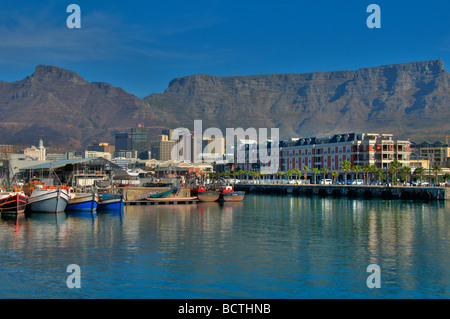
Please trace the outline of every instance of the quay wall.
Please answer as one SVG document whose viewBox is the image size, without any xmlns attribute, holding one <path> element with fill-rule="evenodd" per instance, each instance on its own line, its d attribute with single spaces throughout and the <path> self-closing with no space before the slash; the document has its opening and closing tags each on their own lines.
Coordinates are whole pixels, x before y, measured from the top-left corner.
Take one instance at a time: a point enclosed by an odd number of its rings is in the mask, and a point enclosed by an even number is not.
<svg viewBox="0 0 450 319">
<path fill-rule="evenodd" d="M 123 195 L 125 201 L 134 201 L 146 197 L 150 194 L 164 192 L 173 189 L 170 187 L 119 187 L 119 193 Z M 167 197 L 169 198 L 181 198 L 190 197 L 190 190 L 182 188 L 179 191 L 176 196 L 172 194 Z"/>
<path fill-rule="evenodd" d="M 389 187 L 383 186 L 347 185 L 284 185 L 262 184 L 235 184 L 235 190 L 245 191 L 246 193 L 265 194 L 284 194 L 303 195 L 310 196 L 314 195 L 321 196 L 330 196 L 337 197 L 344 196 L 348 197 L 393 199 L 416 200 L 450 200 L 450 188 L 446 187 L 415 187 L 393 186 Z"/>
</svg>

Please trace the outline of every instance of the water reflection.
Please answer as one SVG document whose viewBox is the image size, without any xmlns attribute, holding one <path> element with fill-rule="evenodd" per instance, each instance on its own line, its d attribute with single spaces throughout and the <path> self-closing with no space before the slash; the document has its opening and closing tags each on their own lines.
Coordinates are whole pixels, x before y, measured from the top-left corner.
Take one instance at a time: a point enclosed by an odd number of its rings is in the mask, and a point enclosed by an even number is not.
<svg viewBox="0 0 450 319">
<path fill-rule="evenodd" d="M 111 298 L 134 297 L 166 298 L 233 297 L 241 298 L 378 297 L 399 297 L 448 296 L 450 261 L 448 255 L 450 244 L 449 221 L 449 202 L 426 203 L 422 202 L 286 196 L 263 196 L 247 195 L 243 202 L 205 202 L 189 205 L 127 206 L 121 212 L 111 212 L 27 215 L 16 219 L 2 216 L 0 227 L 0 267 L 18 267 L 18 272 L 29 272 L 31 266 L 41 268 L 48 281 L 52 275 L 45 273 L 45 269 L 71 263 L 81 263 L 88 278 L 83 290 L 89 297 Z M 376 292 L 365 287 L 366 267 L 373 262 L 382 268 L 383 289 Z M 18 296 L 26 296 L 31 292 L 23 291 Z"/>
</svg>

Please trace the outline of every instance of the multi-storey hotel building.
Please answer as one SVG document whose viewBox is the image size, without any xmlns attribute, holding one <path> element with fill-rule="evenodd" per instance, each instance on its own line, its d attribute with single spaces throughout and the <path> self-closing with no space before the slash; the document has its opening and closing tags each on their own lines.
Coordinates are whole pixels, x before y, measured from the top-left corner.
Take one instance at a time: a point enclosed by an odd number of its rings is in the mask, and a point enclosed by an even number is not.
<svg viewBox="0 0 450 319">
<path fill-rule="evenodd" d="M 410 146 L 410 142 L 406 141 L 394 140 L 393 135 L 389 134 L 351 133 L 345 134 L 337 134 L 330 137 L 295 138 L 288 141 L 284 141 L 282 149 L 281 168 L 284 172 L 294 168 L 302 169 L 306 165 L 309 169 L 316 168 L 325 168 L 332 170 L 340 171 L 341 167 L 340 163 L 345 160 L 350 161 L 352 165 L 358 165 L 362 167 L 367 164 L 376 166 L 379 169 L 387 169 L 392 161 L 397 160 L 404 166 L 409 166 Z"/>
<path fill-rule="evenodd" d="M 391 162 L 396 160 L 404 166 L 409 166 L 410 156 L 411 150 L 409 141 L 395 140 L 392 134 L 354 133 L 348 133 L 344 134 L 336 134 L 332 136 L 324 137 L 294 138 L 280 142 L 280 152 L 279 161 L 275 160 L 274 164 L 282 171 L 286 171 L 296 168 L 301 170 L 306 165 L 310 171 L 314 168 L 326 168 L 330 171 L 341 171 L 341 162 L 345 160 L 350 161 L 352 166 L 357 165 L 364 167 L 366 164 L 375 166 L 378 169 L 387 170 Z M 250 141 L 244 147 L 246 151 L 235 155 L 235 169 L 250 170 L 259 170 L 259 164 L 261 159 L 270 154 L 270 147 L 266 152 L 269 154 L 263 154 L 256 145 L 257 152 L 251 152 Z"/>
</svg>

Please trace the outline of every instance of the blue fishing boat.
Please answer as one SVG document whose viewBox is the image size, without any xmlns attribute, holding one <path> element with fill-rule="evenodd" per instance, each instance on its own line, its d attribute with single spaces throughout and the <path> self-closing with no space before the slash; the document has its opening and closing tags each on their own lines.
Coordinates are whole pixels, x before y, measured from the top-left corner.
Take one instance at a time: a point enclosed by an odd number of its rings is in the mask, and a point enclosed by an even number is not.
<svg viewBox="0 0 450 319">
<path fill-rule="evenodd" d="M 102 210 L 122 210 L 124 205 L 123 198 L 123 196 L 119 194 L 109 193 L 99 193 L 98 198 L 99 196 L 99 201 L 98 203 L 97 210 L 101 211 Z"/>
<path fill-rule="evenodd" d="M 67 211 L 93 211 L 97 209 L 99 199 L 96 193 L 76 193 L 74 194 L 70 194 L 73 195 L 69 199 L 68 204 L 66 208 Z"/>
</svg>

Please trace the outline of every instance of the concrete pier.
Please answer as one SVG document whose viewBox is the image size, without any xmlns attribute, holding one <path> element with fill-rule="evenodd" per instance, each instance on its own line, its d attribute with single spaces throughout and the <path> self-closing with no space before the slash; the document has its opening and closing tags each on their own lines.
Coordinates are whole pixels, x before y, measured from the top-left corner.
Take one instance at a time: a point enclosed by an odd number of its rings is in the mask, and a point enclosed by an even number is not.
<svg viewBox="0 0 450 319">
<path fill-rule="evenodd" d="M 284 194 L 303 195 L 310 196 L 314 195 L 321 196 L 332 196 L 337 197 L 344 196 L 348 197 L 393 199 L 416 200 L 450 200 L 450 188 L 446 187 L 416 187 L 394 186 L 389 187 L 383 186 L 347 185 L 285 185 L 263 184 L 236 184 L 234 189 L 248 193 L 263 194 Z"/>
</svg>

